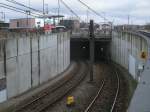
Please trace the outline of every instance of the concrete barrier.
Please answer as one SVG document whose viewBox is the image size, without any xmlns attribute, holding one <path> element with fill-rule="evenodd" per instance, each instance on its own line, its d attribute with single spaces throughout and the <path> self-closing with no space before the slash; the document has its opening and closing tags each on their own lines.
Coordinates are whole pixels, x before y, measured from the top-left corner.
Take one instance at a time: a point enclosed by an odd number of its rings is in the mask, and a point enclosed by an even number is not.
<svg viewBox="0 0 150 112">
<path fill-rule="evenodd" d="M 29 33 L 31 34 L 26 33 L 20 34 L 22 33 L 11 33 L 7 34 L 7 37 L 3 36 L 6 38 L 0 40 L 0 78 L 6 78 L 7 90 L 7 98 L 11 98 L 25 92 L 33 87 L 35 87 L 47 81 L 51 78 L 62 72 L 67 68 L 70 63 L 70 48 L 69 44 L 70 40 L 70 35 L 66 32 L 62 33 L 56 34 L 44 34 Z"/>
<path fill-rule="evenodd" d="M 143 51 L 149 54 L 148 47 L 149 49 L 149 42 L 147 38 L 139 34 L 132 32 L 120 32 L 114 31 L 112 36 L 111 51 L 111 57 L 113 61 L 121 65 L 129 71 L 132 76 L 136 79 L 138 78 L 139 72 L 139 68 L 137 67 L 144 65 L 144 67 L 148 58 L 147 59 L 143 59 L 141 58 L 141 54 Z"/>
</svg>

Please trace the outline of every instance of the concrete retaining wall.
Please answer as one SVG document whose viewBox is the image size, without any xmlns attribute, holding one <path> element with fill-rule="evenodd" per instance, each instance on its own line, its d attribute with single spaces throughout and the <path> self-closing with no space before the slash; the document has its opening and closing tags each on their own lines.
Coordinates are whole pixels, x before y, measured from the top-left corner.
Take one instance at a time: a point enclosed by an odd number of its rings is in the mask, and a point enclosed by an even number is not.
<svg viewBox="0 0 150 112">
<path fill-rule="evenodd" d="M 9 34 L 8 33 L 7 38 L 3 39 L 0 40 L 0 78 L 5 78 L 7 79 L 6 83 L 7 87 L 7 98 L 10 98 L 18 95 L 22 93 L 47 81 L 51 78 L 62 72 L 69 66 L 70 62 L 70 37 L 69 33 L 65 32 L 66 33 L 54 34 L 50 34 L 52 35 L 46 34 L 15 34 L 17 33 Z"/>
<path fill-rule="evenodd" d="M 140 65 L 144 65 L 145 64 L 147 60 L 145 59 L 141 59 L 141 52 L 145 51 L 148 55 L 148 41 L 143 37 L 142 36 L 135 33 L 129 32 L 113 32 L 111 47 L 111 56 L 112 60 L 121 65 L 127 69 L 129 70 L 129 71 L 136 80 L 139 74 L 139 70 L 138 69 Z"/>
</svg>

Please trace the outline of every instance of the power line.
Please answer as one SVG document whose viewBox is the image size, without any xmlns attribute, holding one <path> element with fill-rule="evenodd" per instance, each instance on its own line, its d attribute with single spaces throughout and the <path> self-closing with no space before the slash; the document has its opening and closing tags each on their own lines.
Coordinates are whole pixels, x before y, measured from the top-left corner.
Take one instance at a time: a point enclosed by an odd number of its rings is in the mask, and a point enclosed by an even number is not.
<svg viewBox="0 0 150 112">
<path fill-rule="evenodd" d="M 27 14 L 27 12 L 23 10 L 21 10 L 17 8 L 13 7 L 15 8 L 8 6 L 10 5 L 6 6 L 8 5 L 3 5 L 0 3 L 1 4 L 0 7 L 4 7 L 3 8 L 11 10 L 17 12 L 24 14 Z M 38 16 L 31 14 L 30 15 L 34 17 L 38 17 Z"/>
<path fill-rule="evenodd" d="M 27 15 L 27 10 L 22 10 L 24 9 L 19 8 L 9 5 L 2 3 L 0 3 L 2 5 L 7 7 L 12 8 L 16 10 L 22 11 L 26 13 Z M 29 11 L 30 14 L 28 15 L 33 15 L 31 14 L 35 15 L 42 16 L 40 15 Z"/>
<path fill-rule="evenodd" d="M 90 10 L 98 16 L 109 22 L 109 20 L 107 19 L 99 13 L 86 4 L 80 0 L 78 0 L 79 2 Z"/>
<path fill-rule="evenodd" d="M 23 4 L 18 2 L 14 0 L 4 0 L 6 1 L 14 4 L 19 5 L 21 6 L 29 9 L 40 13 L 44 13 L 42 11 L 34 8 L 32 8 Z"/>
<path fill-rule="evenodd" d="M 25 12 L 14 9 L 9 7 L 0 5 L 0 7 L 2 7 L 13 11 L 26 14 Z"/>
<path fill-rule="evenodd" d="M 80 18 L 69 6 L 62 0 L 60 0 L 66 8 L 68 8 L 70 12 L 76 16 L 76 17 L 80 19 Z"/>
<path fill-rule="evenodd" d="M 0 3 L 2 5 L 13 8 L 18 10 L 25 11 L 23 9 L 12 6 L 2 3 Z"/>
</svg>

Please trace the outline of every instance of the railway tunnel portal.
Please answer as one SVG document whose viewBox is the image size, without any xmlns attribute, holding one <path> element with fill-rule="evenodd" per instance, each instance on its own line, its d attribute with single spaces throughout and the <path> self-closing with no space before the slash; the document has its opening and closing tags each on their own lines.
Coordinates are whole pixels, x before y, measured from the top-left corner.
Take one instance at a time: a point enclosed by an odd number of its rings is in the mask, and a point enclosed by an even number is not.
<svg viewBox="0 0 150 112">
<path fill-rule="evenodd" d="M 71 38 L 70 46 L 70 50 L 71 60 L 89 60 L 90 58 L 90 40 L 87 38 Z M 96 38 L 94 42 L 94 58 L 95 62 L 98 61 L 105 61 L 110 59 L 110 48 L 111 38 Z"/>
</svg>

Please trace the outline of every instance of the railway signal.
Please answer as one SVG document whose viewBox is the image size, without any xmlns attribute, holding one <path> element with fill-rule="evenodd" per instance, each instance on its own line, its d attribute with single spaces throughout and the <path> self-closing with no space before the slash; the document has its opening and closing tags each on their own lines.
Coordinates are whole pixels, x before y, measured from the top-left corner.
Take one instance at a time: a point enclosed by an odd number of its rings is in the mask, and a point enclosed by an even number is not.
<svg viewBox="0 0 150 112">
<path fill-rule="evenodd" d="M 147 53 L 143 51 L 142 53 L 141 51 L 141 56 L 140 54 L 141 59 L 147 59 Z"/>
</svg>

